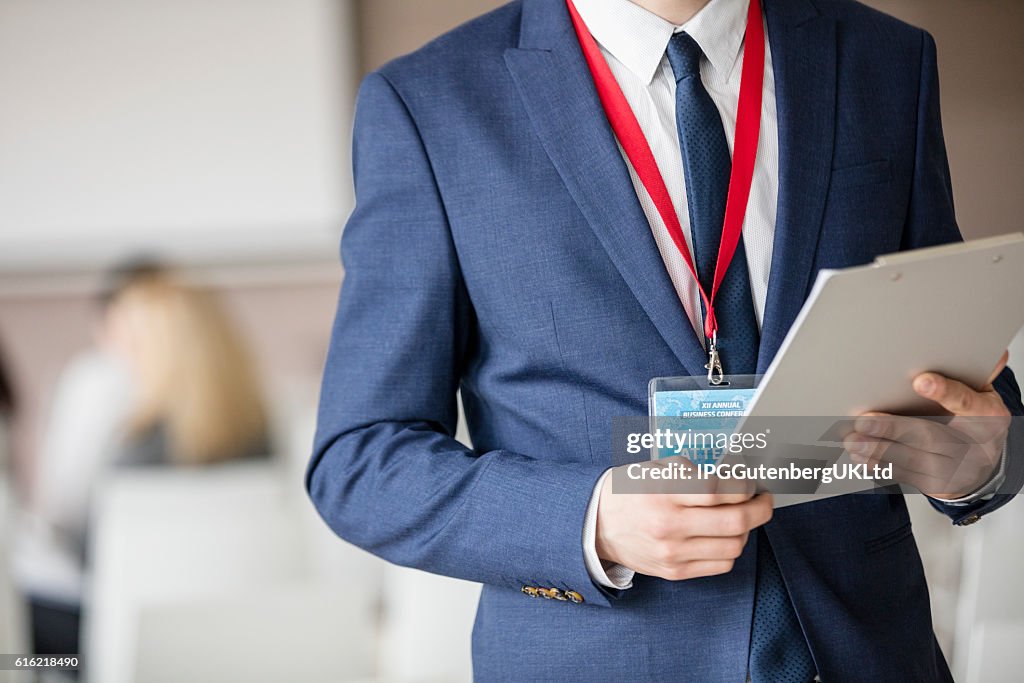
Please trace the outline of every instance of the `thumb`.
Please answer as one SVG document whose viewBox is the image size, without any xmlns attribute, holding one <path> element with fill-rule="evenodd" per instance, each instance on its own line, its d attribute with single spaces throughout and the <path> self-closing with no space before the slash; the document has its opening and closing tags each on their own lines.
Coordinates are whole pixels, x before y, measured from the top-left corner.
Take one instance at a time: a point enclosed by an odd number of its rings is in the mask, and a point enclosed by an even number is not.
<svg viewBox="0 0 1024 683">
<path fill-rule="evenodd" d="M 982 391 L 992 391 L 992 384 L 995 380 L 1002 372 L 1006 367 L 1008 362 L 1009 356 L 1008 350 L 1006 350 L 1000 358 L 994 370 L 990 376 L 986 384 L 982 389 Z"/>
</svg>

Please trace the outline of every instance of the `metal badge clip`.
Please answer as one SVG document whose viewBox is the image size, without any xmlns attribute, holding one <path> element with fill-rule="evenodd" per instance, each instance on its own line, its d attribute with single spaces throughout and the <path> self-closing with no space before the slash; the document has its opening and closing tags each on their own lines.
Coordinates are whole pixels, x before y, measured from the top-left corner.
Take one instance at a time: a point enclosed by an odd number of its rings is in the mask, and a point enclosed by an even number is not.
<svg viewBox="0 0 1024 683">
<path fill-rule="evenodd" d="M 707 379 L 709 384 L 715 386 L 720 386 L 724 380 L 724 373 L 719 353 L 717 349 L 717 332 L 715 332 L 709 342 L 709 360 L 705 367 L 708 371 Z"/>
</svg>

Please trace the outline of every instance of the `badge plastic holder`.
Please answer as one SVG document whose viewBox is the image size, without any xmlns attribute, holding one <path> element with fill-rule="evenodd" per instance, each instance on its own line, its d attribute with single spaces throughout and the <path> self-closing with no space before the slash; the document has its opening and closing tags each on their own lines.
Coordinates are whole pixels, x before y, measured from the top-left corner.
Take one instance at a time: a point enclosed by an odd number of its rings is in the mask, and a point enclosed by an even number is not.
<svg viewBox="0 0 1024 683">
<path fill-rule="evenodd" d="M 650 380 L 648 390 L 649 426 L 652 434 L 660 430 L 706 434 L 730 434 L 734 432 L 750 404 L 760 380 L 761 375 L 733 375 L 723 377 L 718 384 L 711 382 L 707 376 L 685 377 L 661 377 Z M 706 449 L 695 450 L 684 454 L 696 464 L 719 460 L 722 454 Z M 651 448 L 651 460 L 682 454 Z"/>
</svg>

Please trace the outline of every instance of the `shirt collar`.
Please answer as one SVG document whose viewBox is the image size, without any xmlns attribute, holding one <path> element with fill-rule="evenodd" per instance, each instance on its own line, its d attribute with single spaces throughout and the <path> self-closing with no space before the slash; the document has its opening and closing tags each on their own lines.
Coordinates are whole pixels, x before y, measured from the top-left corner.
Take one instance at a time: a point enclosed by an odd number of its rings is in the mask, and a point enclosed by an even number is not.
<svg viewBox="0 0 1024 683">
<path fill-rule="evenodd" d="M 576 8 L 588 29 L 598 43 L 646 84 L 651 82 L 662 60 L 671 36 L 677 31 L 685 31 L 698 43 L 713 68 L 723 80 L 728 79 L 738 59 L 745 32 L 749 0 L 712 0 L 686 23 L 678 27 L 628 0 L 574 0 Z"/>
</svg>

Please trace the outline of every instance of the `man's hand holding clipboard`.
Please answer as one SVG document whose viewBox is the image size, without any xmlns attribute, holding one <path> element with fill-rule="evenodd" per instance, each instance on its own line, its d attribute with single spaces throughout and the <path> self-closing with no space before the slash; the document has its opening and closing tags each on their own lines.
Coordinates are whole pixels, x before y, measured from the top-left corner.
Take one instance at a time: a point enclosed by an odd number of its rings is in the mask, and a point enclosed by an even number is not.
<svg viewBox="0 0 1024 683">
<path fill-rule="evenodd" d="M 930 372 L 917 376 L 911 385 L 918 395 L 933 402 L 953 416 L 948 422 L 876 412 L 865 413 L 855 421 L 855 431 L 846 437 L 844 444 L 854 462 L 869 464 L 892 465 L 894 480 L 915 487 L 926 495 L 945 501 L 956 501 L 977 492 L 996 477 L 1002 463 L 1011 416 L 1003 400 L 991 384 L 1007 365 L 1008 353 L 1004 353 L 986 385 L 976 390 L 961 382 Z"/>
</svg>

